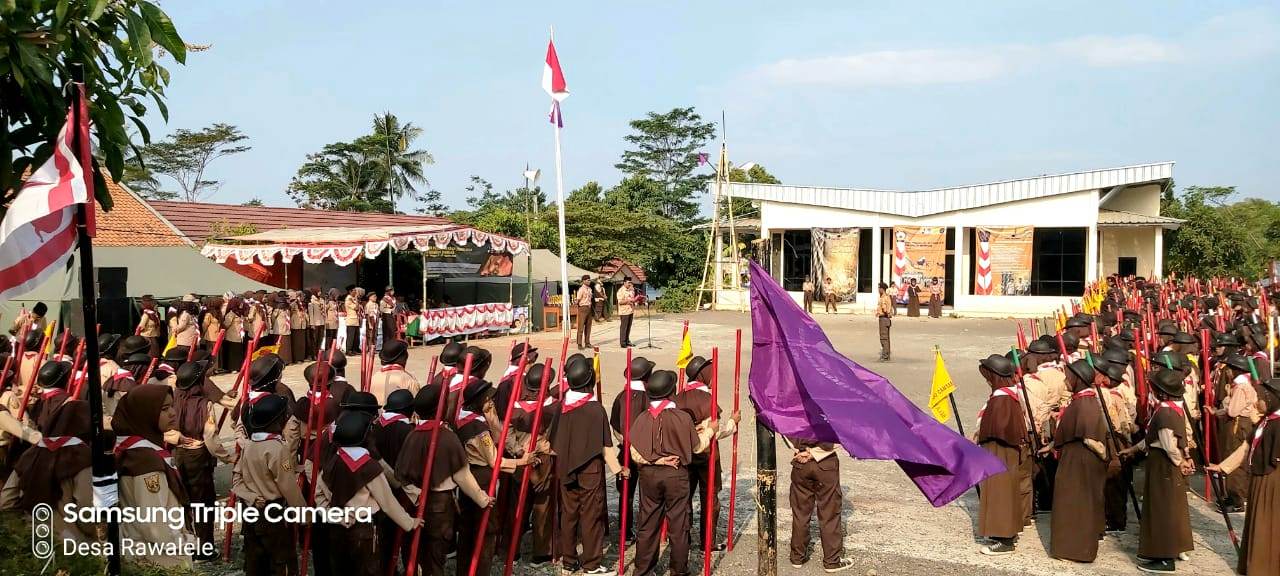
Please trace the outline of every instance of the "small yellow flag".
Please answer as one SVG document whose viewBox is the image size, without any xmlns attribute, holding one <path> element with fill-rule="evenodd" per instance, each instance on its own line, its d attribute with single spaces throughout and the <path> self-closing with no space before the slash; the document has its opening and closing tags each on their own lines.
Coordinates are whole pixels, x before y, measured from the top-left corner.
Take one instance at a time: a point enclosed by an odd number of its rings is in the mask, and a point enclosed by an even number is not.
<svg viewBox="0 0 1280 576">
<path fill-rule="evenodd" d="M 676 366 L 681 369 L 684 369 L 692 359 L 693 355 L 691 337 L 691 333 L 686 329 L 684 333 L 682 342 L 676 362 Z"/>
<path fill-rule="evenodd" d="M 948 398 L 955 390 L 955 385 L 946 368 L 940 350 L 935 349 L 935 365 L 933 375 L 929 405 L 936 420 L 944 424 L 948 422 L 952 416 Z"/>
<path fill-rule="evenodd" d="M 162 356 L 168 353 L 172 349 L 176 346 L 176 336 L 170 336 L 167 343 L 162 352 Z"/>
<path fill-rule="evenodd" d="M 53 354 L 55 344 L 53 335 L 54 329 L 54 323 L 49 323 L 46 327 L 44 333 L 44 338 L 47 343 L 47 347 L 46 354 Z"/>
</svg>

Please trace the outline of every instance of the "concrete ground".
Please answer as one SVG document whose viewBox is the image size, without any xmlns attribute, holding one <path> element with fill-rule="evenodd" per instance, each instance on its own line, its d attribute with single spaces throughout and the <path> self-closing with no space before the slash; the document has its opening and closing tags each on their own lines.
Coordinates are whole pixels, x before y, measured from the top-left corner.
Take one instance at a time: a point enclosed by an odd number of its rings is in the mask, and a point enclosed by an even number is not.
<svg viewBox="0 0 1280 576">
<path fill-rule="evenodd" d="M 975 534 L 978 500 L 973 491 L 944 507 L 934 509 L 893 462 L 854 461 L 841 452 L 846 554 L 857 562 L 853 574 L 899 574 L 946 573 L 953 576 L 987 574 L 1134 574 L 1139 522 L 1131 515 L 1127 534 L 1102 541 L 1097 562 L 1083 565 L 1048 557 L 1049 517 L 1043 516 L 1022 535 L 1015 555 L 996 558 L 982 556 Z M 957 387 L 956 399 L 965 424 L 970 427 L 989 390 L 976 370 L 976 361 L 994 352 L 1004 352 L 1015 339 L 1015 326 L 1010 320 L 896 318 L 893 327 L 893 362 L 878 363 L 878 339 L 875 319 L 865 316 L 818 316 L 818 320 L 838 350 L 853 360 L 884 375 L 918 406 L 927 404 L 933 366 L 932 346 L 939 346 Z M 683 321 L 689 321 L 695 353 L 709 356 L 711 347 L 720 347 L 720 405 L 727 413 L 733 406 L 733 358 L 735 330 L 742 330 L 742 413 L 733 552 L 716 554 L 713 571 L 726 574 L 754 574 L 757 566 L 754 417 L 746 393 L 750 362 L 750 318 L 746 313 L 704 312 L 688 315 L 638 316 L 632 331 L 633 353 L 656 361 L 659 368 L 672 368 L 679 348 Z M 1236 562 L 1222 517 L 1195 495 L 1189 496 L 1196 549 L 1178 572 L 1198 574 L 1230 574 Z M 787 556 L 792 520 L 787 502 L 791 449 L 778 441 L 778 574 L 821 574 L 820 547 L 815 540 L 814 560 L 800 568 L 791 568 Z M 622 389 L 626 351 L 618 348 L 617 321 L 595 325 L 593 341 L 601 348 L 605 403 Z M 407 369 L 423 379 L 440 345 L 413 348 Z M 497 374 L 512 343 L 526 336 L 473 340 L 494 353 Z M 545 357 L 560 357 L 560 333 L 542 333 L 529 337 Z M 302 363 L 286 369 L 286 380 L 299 394 L 306 389 L 301 377 Z M 617 563 L 616 515 L 611 522 L 607 561 Z M 725 469 L 729 468 L 730 439 L 720 443 Z M 691 559 L 692 573 L 700 573 L 702 558 L 695 549 Z M 518 565 L 515 574 L 542 574 L 551 572 Z M 220 494 L 226 490 L 227 466 L 220 466 Z M 359 358 L 353 358 L 347 373 L 354 382 Z M 728 477 L 719 498 L 728 509 Z M 234 568 L 205 567 L 211 573 L 235 573 Z M 1190 486 L 1199 491 L 1204 482 L 1195 476 Z M 616 509 L 617 495 L 610 490 L 610 510 Z M 228 386 L 233 376 L 223 375 L 216 380 Z M 1231 518 L 1238 530 L 1243 523 L 1243 515 Z M 721 538 L 725 530 L 722 514 Z"/>
</svg>

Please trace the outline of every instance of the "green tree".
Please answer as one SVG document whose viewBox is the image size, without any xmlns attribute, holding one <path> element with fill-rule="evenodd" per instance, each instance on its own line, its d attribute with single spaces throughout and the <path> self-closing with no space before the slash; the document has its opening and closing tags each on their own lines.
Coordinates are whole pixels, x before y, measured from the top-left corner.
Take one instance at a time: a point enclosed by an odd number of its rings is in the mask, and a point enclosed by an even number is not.
<svg viewBox="0 0 1280 576">
<path fill-rule="evenodd" d="M 437 216 L 445 216 L 449 211 L 449 207 L 443 203 L 441 193 L 437 190 L 433 189 L 429 189 L 415 194 L 415 200 L 418 204 L 414 209 L 416 213 Z"/>
<path fill-rule="evenodd" d="M 626 178 L 617 185 L 604 193 L 602 199 L 605 204 L 624 211 L 641 212 L 656 214 L 664 214 L 662 200 L 664 193 L 661 184 L 642 175 L 633 175 Z"/>
<path fill-rule="evenodd" d="M 255 197 L 241 204 L 242 206 L 257 207 L 265 206 L 265 203 L 259 197 Z"/>
<path fill-rule="evenodd" d="M 650 112 L 645 118 L 631 121 L 630 126 L 633 132 L 624 138 L 632 148 L 623 152 L 620 162 L 614 166 L 628 176 L 641 176 L 658 183 L 659 196 L 651 200 L 661 215 L 688 223 L 697 218 L 698 210 L 697 197 L 704 192 L 712 175 L 695 173 L 699 165 L 698 152 L 714 136 L 715 124 L 703 121 L 693 108 L 674 108 L 665 114 Z"/>
<path fill-rule="evenodd" d="M 168 70 L 158 62 L 158 49 L 162 49 L 179 63 L 185 63 L 187 48 L 169 17 L 155 4 L 140 0 L 41 1 L 37 0 L 1 0 L 0 5 L 0 205 L 8 206 L 24 173 L 44 162 L 52 153 L 52 145 L 68 114 L 65 87 L 72 63 L 82 64 L 94 139 L 102 162 L 94 162 L 95 189 L 98 201 L 107 211 L 112 207 L 101 166 L 116 180 L 123 179 L 127 152 L 134 147 L 126 127 L 129 122 L 138 129 L 145 144 L 150 135 L 142 120 L 151 102 L 167 121 L 164 90 L 170 79 Z"/>
<path fill-rule="evenodd" d="M 1223 275 L 1238 275 L 1252 278 L 1258 276 L 1259 271 L 1251 265 L 1253 248 L 1244 229 L 1231 219 L 1225 203 L 1235 192 L 1234 187 L 1207 187 L 1191 186 L 1175 194 L 1171 186 L 1162 199 L 1162 214 L 1185 220 L 1179 229 L 1165 232 L 1165 243 L 1168 253 L 1168 268 L 1180 274 L 1207 277 Z"/>
<path fill-rule="evenodd" d="M 756 164 L 746 171 L 736 167 L 729 169 L 729 181 L 743 183 L 776 184 L 781 184 L 780 180 L 768 172 L 762 165 Z M 736 218 L 757 214 L 758 210 L 753 207 L 749 199 L 734 197 L 733 202 L 733 213 Z M 720 209 L 727 219 L 727 199 L 722 199 Z"/>
<path fill-rule="evenodd" d="M 132 149 L 126 159 L 123 172 L 118 181 L 121 185 L 125 186 L 144 199 L 151 200 L 170 201 L 178 198 L 176 193 L 162 190 L 159 181 L 148 167 L 142 163 L 141 159 Z"/>
<path fill-rule="evenodd" d="M 177 183 L 180 189 L 179 195 L 187 202 L 198 202 L 216 192 L 221 185 L 219 181 L 206 178 L 205 174 L 210 164 L 220 158 L 248 151 L 251 147 L 242 143 L 248 139 L 237 127 L 223 123 L 217 123 L 199 130 L 178 129 L 163 141 L 155 142 L 144 147 L 140 156 L 146 168 L 155 174 L 169 177 Z"/>
<path fill-rule="evenodd" d="M 605 193 L 603 189 L 597 181 L 590 181 L 582 186 L 570 192 L 566 199 L 566 203 L 593 202 L 597 202 L 601 201 Z"/>
<path fill-rule="evenodd" d="M 389 111 L 374 117 L 372 134 L 362 137 L 356 141 L 357 146 L 366 149 L 371 156 L 382 154 L 382 169 L 377 176 L 377 187 L 386 191 L 390 203 L 394 205 L 396 199 L 408 194 L 416 199 L 417 185 L 429 185 L 424 173 L 424 167 L 434 163 L 433 157 L 425 150 L 410 150 L 411 146 L 423 133 L 422 129 L 410 123 L 401 124 L 398 118 Z"/>
<path fill-rule="evenodd" d="M 288 187 L 287 192 L 299 206 L 320 209 L 383 212 L 391 212 L 391 204 L 378 188 L 378 174 L 384 171 L 377 157 L 371 157 L 366 150 L 352 143 L 339 142 L 326 145 L 320 152 L 309 154 Z"/>
</svg>

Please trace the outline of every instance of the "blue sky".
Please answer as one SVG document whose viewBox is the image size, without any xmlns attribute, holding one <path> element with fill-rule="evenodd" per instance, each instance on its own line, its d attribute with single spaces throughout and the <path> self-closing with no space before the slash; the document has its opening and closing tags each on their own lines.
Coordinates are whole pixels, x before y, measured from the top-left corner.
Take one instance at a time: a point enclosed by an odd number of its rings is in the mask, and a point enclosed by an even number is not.
<svg viewBox="0 0 1280 576">
<path fill-rule="evenodd" d="M 760 162 L 785 183 L 899 189 L 938 187 L 1175 159 L 1175 180 L 1184 185 L 1236 185 L 1242 195 L 1280 200 L 1271 172 L 1280 164 L 1280 7 L 1270 2 L 915 2 L 668 2 L 302 2 L 166 2 L 164 6 L 188 42 L 213 45 L 171 69 L 170 122 L 149 118 L 153 134 L 227 121 L 251 137 L 252 151 L 218 161 L 210 172 L 224 185 L 209 201 L 235 204 L 257 196 L 272 205 L 292 205 L 284 189 L 307 153 L 367 132 L 374 114 L 388 110 L 426 130 L 419 143 L 436 157 L 426 174 L 448 203 L 462 207 L 469 175 L 481 175 L 501 190 L 518 186 L 525 163 L 544 169 L 543 188 L 554 187 L 553 133 L 546 119 L 548 99 L 538 86 L 549 26 L 553 26 L 571 97 L 565 103 L 563 143 L 566 192 L 592 179 L 613 186 L 629 120 L 679 106 L 694 106 L 709 120 L 726 113 L 731 160 Z"/>
</svg>

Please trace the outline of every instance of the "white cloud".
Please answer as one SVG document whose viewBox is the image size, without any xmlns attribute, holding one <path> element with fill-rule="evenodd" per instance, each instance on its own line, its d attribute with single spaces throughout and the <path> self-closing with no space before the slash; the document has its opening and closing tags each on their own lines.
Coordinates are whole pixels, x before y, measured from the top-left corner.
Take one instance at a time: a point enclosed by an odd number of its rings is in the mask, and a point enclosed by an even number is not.
<svg viewBox="0 0 1280 576">
<path fill-rule="evenodd" d="M 845 56 L 835 56 L 804 59 L 787 59 L 765 65 L 755 70 L 752 75 L 769 83 L 785 85 L 819 85 L 847 87 L 965 83 L 988 80 L 1004 75 L 1010 70 L 1012 63 L 1007 50 L 921 50 L 868 52 Z"/>
<path fill-rule="evenodd" d="M 1099 67 L 1112 67 L 1172 62 L 1182 59 L 1182 49 L 1179 45 L 1147 36 L 1086 36 L 1054 43 L 1051 48 L 1054 52 L 1071 60 L 1078 61 L 1090 66 Z"/>
</svg>

